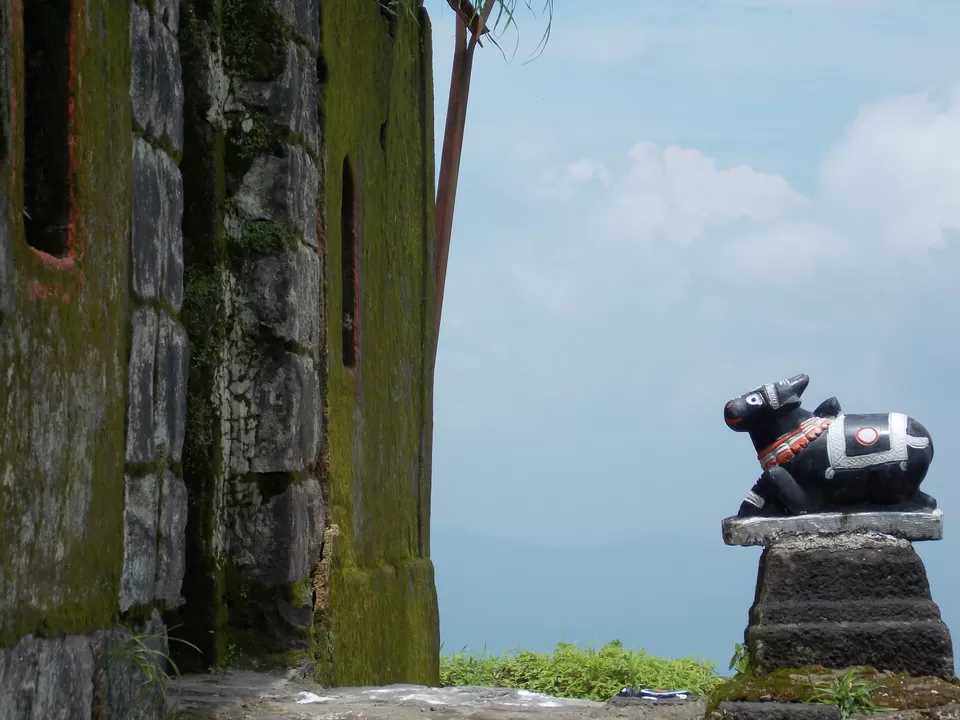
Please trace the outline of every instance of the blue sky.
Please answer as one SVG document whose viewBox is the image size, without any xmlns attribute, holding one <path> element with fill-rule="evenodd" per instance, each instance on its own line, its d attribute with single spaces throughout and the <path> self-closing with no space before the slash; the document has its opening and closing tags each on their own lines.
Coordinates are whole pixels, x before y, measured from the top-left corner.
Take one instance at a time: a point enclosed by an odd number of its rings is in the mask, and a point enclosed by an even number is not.
<svg viewBox="0 0 960 720">
<path fill-rule="evenodd" d="M 938 498 L 947 518 L 944 542 L 918 545 L 946 621 L 960 633 L 960 586 L 946 557 L 956 550 L 952 511 L 960 500 L 953 469 L 959 463 L 956 368 L 960 271 L 960 91 L 960 4 L 948 1 L 856 0 L 606 0 L 602 3 L 558 3 L 550 41 L 540 58 L 525 64 L 545 25 L 524 9 L 501 44 L 519 49 L 510 64 L 491 46 L 477 50 L 444 307 L 435 392 L 433 539 L 445 649 L 547 648 L 558 640 L 601 643 L 614 637 L 661 654 L 701 656 L 724 665 L 747 620 L 759 552 L 722 545 L 719 520 L 735 512 L 760 470 L 747 438 L 730 432 L 721 420 L 723 402 L 760 384 L 799 373 L 811 375 L 806 406 L 836 394 L 847 412 L 907 412 L 931 430 L 938 453 L 923 488 Z M 434 26 L 438 161 L 452 57 L 454 16 L 443 0 L 427 0 Z"/>
</svg>

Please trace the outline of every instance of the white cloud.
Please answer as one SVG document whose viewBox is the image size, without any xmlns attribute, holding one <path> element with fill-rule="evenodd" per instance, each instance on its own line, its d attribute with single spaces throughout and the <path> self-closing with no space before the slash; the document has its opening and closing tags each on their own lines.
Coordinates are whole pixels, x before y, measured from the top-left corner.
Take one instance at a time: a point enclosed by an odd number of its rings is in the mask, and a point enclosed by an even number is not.
<svg viewBox="0 0 960 720">
<path fill-rule="evenodd" d="M 848 130 L 846 137 L 833 148 L 822 163 L 820 203 L 826 222 L 835 223 L 849 242 L 868 242 L 900 257 L 905 250 L 910 254 L 944 246 L 946 232 L 960 228 L 960 90 L 959 86 L 937 96 L 919 95 L 905 96 L 863 108 Z"/>
<path fill-rule="evenodd" d="M 617 188 L 605 201 L 604 215 L 612 219 L 612 229 L 635 242 L 642 243 L 652 238 L 687 245 L 707 232 L 736 220 L 767 222 L 783 216 L 804 204 L 806 198 L 793 190 L 784 178 L 756 171 L 745 166 L 719 170 L 714 160 L 697 150 L 672 146 L 662 149 L 651 143 L 643 142 L 633 146 L 628 153 L 628 167 L 622 177 L 616 180 Z"/>
<path fill-rule="evenodd" d="M 777 284 L 783 281 L 778 269 L 789 267 L 791 279 L 800 280 L 823 272 L 872 273 L 879 277 L 902 273 L 906 267 L 930 267 L 930 250 L 944 247 L 951 233 L 960 231 L 960 86 L 942 94 L 905 96 L 864 107 L 822 160 L 819 189 L 809 198 L 796 191 L 785 178 L 743 165 L 724 168 L 697 149 L 638 142 L 617 163 L 585 158 L 552 173 L 555 178 L 565 178 L 563 193 L 553 192 L 552 201 L 567 211 L 573 202 L 588 209 L 581 228 L 571 228 L 561 246 L 552 239 L 549 253 L 534 253 L 511 264 L 512 279 L 553 312 L 574 311 L 585 295 L 617 279 L 676 303 L 692 282 L 717 282 L 734 289 L 745 267 L 759 268 L 754 277 Z M 586 192 L 587 180 L 602 179 L 607 190 Z M 592 262 L 586 266 L 584 256 L 589 252 Z"/>
<path fill-rule="evenodd" d="M 590 180 L 604 180 L 608 179 L 608 174 L 605 166 L 601 162 L 588 158 L 584 158 L 567 166 L 567 170 L 570 177 L 577 182 L 584 182 Z"/>
</svg>

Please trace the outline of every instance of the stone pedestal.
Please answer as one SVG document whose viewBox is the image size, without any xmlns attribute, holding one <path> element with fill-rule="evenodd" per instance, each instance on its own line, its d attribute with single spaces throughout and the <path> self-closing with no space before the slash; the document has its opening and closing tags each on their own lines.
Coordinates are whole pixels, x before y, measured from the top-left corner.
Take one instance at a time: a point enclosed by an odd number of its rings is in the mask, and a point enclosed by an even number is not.
<svg viewBox="0 0 960 720">
<path fill-rule="evenodd" d="M 784 518 L 728 518 L 723 521 L 724 541 L 730 545 L 763 545 L 755 598 L 744 639 L 755 669 L 763 674 L 777 669 L 819 665 L 833 669 L 864 666 L 921 676 L 955 677 L 951 636 L 931 596 L 925 568 L 911 541 L 942 539 L 942 513 L 937 510 L 900 513 L 833 513 Z"/>
</svg>

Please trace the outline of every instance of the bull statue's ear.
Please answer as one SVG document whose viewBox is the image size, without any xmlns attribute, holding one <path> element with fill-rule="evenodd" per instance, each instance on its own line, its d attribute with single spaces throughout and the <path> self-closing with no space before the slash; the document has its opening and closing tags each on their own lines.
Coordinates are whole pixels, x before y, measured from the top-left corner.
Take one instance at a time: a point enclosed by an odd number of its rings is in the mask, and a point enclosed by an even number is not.
<svg viewBox="0 0 960 720">
<path fill-rule="evenodd" d="M 781 400 L 781 404 L 780 409 L 790 411 L 794 410 L 800 407 L 802 402 L 798 394 L 793 393 Z"/>
<path fill-rule="evenodd" d="M 835 418 L 842 412 L 840 404 L 837 398 L 834 396 L 823 401 L 814 411 L 814 415 L 818 417 L 831 418 Z"/>
</svg>

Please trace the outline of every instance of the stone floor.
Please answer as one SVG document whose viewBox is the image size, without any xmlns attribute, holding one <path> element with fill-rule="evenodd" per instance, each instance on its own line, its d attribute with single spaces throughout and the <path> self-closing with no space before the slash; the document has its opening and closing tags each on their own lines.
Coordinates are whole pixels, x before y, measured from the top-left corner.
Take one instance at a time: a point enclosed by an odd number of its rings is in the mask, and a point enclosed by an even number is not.
<svg viewBox="0 0 960 720">
<path fill-rule="evenodd" d="M 250 672 L 232 671 L 222 673 L 185 676 L 172 683 L 169 690 L 170 710 L 179 713 L 176 720 L 281 720 L 414 720 L 450 720 L 464 718 L 479 720 L 537 720 L 541 718 L 576 720 L 615 718 L 646 720 L 696 720 L 704 715 L 705 702 L 702 698 L 672 703 L 615 699 L 607 703 L 555 698 L 524 691 L 472 687 L 454 688 L 431 688 L 419 686 L 397 685 L 380 688 L 342 688 L 328 690 L 294 678 Z"/>
</svg>

